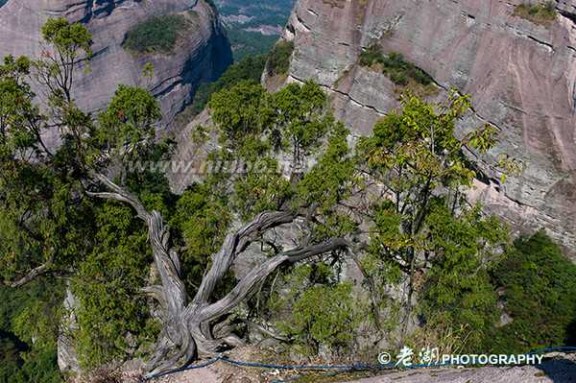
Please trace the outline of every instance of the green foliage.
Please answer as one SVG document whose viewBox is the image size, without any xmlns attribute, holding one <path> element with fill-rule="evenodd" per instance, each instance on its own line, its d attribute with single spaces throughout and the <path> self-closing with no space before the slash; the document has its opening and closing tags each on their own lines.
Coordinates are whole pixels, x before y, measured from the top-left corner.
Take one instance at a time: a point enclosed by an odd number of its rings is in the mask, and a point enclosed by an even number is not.
<svg viewBox="0 0 576 383">
<path fill-rule="evenodd" d="M 322 224 L 317 229 L 330 227 L 339 230 L 351 230 L 351 224 L 343 217 L 337 218 L 336 204 L 346 198 L 354 168 L 349 153 L 347 138 L 348 131 L 326 112 L 326 97 L 317 84 L 307 83 L 302 85 L 292 84 L 273 95 L 268 95 L 260 85 L 252 83 L 243 83 L 215 94 L 210 104 L 214 121 L 217 125 L 224 149 L 218 158 L 223 160 L 238 159 L 248 162 L 248 168 L 244 176 L 236 181 L 233 195 L 230 200 L 244 219 L 266 209 L 277 209 L 290 201 L 293 207 L 314 204 L 324 214 L 330 214 L 330 225 Z M 298 173 L 297 182 L 290 182 L 283 177 L 276 159 L 279 154 L 289 155 L 293 162 L 291 169 L 283 169 L 283 172 Z M 319 154 L 319 161 L 309 169 L 305 168 L 307 161 Z"/>
<path fill-rule="evenodd" d="M 327 98 L 325 93 L 315 84 L 307 81 L 304 85 L 290 84 L 285 87 L 274 95 L 272 101 L 275 111 L 276 129 L 282 132 L 284 139 L 280 144 L 284 147 L 292 148 L 293 154 L 293 159 L 295 163 L 299 162 L 303 156 L 309 155 L 311 150 L 319 148 L 321 138 L 325 136 L 329 128 L 334 122 L 330 117 L 322 118 L 327 104 Z"/>
<path fill-rule="evenodd" d="M 46 43 L 52 46 L 53 50 L 43 50 L 41 59 L 35 61 L 34 65 L 37 72 L 37 79 L 50 90 L 48 94 L 49 105 L 53 108 L 58 108 L 61 115 L 57 116 L 77 137 L 80 133 L 74 130 L 78 127 L 67 119 L 80 111 L 72 104 L 72 89 L 75 71 L 81 64 L 80 60 L 92 56 L 91 45 L 92 36 L 86 27 L 80 23 L 69 23 L 64 17 L 56 19 L 48 19 L 42 28 L 42 35 Z"/>
<path fill-rule="evenodd" d="M 17 345 L 18 341 L 10 338 L 8 333 L 0 331 L 0 383 L 8 383 L 13 376 L 17 375 L 23 363 L 19 353 L 19 346 Z"/>
<path fill-rule="evenodd" d="M 408 85 L 410 80 L 422 85 L 431 85 L 432 79 L 429 75 L 419 68 L 405 60 L 402 54 L 396 52 L 392 52 L 385 56 L 376 43 L 363 51 L 360 55 L 360 65 L 368 67 L 372 67 L 379 65 L 382 69 L 383 73 L 387 75 L 395 84 L 402 86 Z"/>
<path fill-rule="evenodd" d="M 359 320 L 359 313 L 355 311 L 356 303 L 351 294 L 352 290 L 351 284 L 339 284 L 333 287 L 327 286 L 315 286 L 304 292 L 294 305 L 289 334 L 296 338 L 297 342 L 309 347 L 317 354 L 319 345 L 324 344 L 337 354 L 341 354 L 350 349 L 355 336 L 351 330 L 357 327 Z"/>
<path fill-rule="evenodd" d="M 45 147 L 40 137 L 47 120 L 32 103 L 33 94 L 25 80 L 30 71 L 31 63 L 28 59 L 7 57 L 0 67 L 0 125 L 0 228 L 0 262 L 3 280 L 17 280 L 41 264 L 45 273 L 56 273 L 64 279 L 70 278 L 80 306 L 77 314 L 80 327 L 76 339 L 80 358 L 85 366 L 92 366 L 114 359 L 121 359 L 155 336 L 155 324 L 149 319 L 149 309 L 139 288 L 149 283 L 146 271 L 151 263 L 149 244 L 144 226 L 134 219 L 134 213 L 129 209 L 110 204 L 93 206 L 91 199 L 85 198 L 86 176 L 84 165 L 107 166 L 111 163 L 102 163 L 102 151 L 114 160 L 113 166 L 126 166 L 121 162 L 131 158 L 159 158 L 168 151 L 169 145 L 154 143 L 153 123 L 161 115 L 156 100 L 144 90 L 121 86 L 97 122 L 77 108 L 69 95 L 72 85 L 71 73 L 83 50 L 89 53 L 89 35 L 83 26 L 58 19 L 48 21 L 43 30 L 44 37 L 56 50 L 52 53 L 45 53 L 42 59 L 34 63 L 42 81 L 51 91 L 51 123 L 62 124 L 62 145 L 52 152 Z M 6 314 L 11 324 L 8 330 L 33 347 L 20 355 L 14 361 L 29 381 L 50 381 L 51 377 L 35 377 L 41 373 L 51 374 L 56 368 L 38 367 L 43 363 L 55 363 L 55 337 L 59 327 L 61 314 L 53 309 L 62 307 L 63 296 L 58 283 L 52 283 L 40 298 L 30 303 L 21 299 L 21 311 Z M 168 213 L 171 198 L 163 175 L 128 172 L 120 177 L 121 185 L 128 184 L 146 205 Z"/>
<path fill-rule="evenodd" d="M 38 351 L 24 353 L 21 360 L 17 363 L 11 363 L 0 356 L 0 383 L 27 383 L 32 382 L 61 383 L 64 381 L 59 372 L 57 366 L 57 360 L 56 347 L 49 349 L 42 349 Z M 1 340 L 0 338 L 0 348 L 1 346 Z"/>
<path fill-rule="evenodd" d="M 452 98 L 449 106 L 439 114 L 434 106 L 427 104 L 416 97 L 406 96 L 402 99 L 403 107 L 401 113 L 391 113 L 375 125 L 373 135 L 360 141 L 359 146 L 360 160 L 365 163 L 371 174 L 383 183 L 394 196 L 393 202 L 384 204 L 380 209 L 384 214 L 376 224 L 383 229 L 381 242 L 386 243 L 386 247 L 393 252 L 399 249 L 416 246 L 419 241 L 418 234 L 422 231 L 426 216 L 429 214 L 429 204 L 434 190 L 441 186 L 453 189 L 455 202 L 459 187 L 471 185 L 475 173 L 461 151 L 464 144 L 454 136 L 455 122 L 468 108 L 467 98 L 456 97 Z M 420 243 L 419 248 L 427 247 Z"/>
<path fill-rule="evenodd" d="M 77 315 L 79 330 L 75 335 L 81 362 L 85 367 L 94 367 L 118 358 L 123 358 L 128 351 L 127 336 L 130 333 L 138 344 L 130 346 L 134 349 L 143 341 L 152 341 L 155 334 L 149 329 L 150 321 L 147 304 L 139 289 L 147 285 L 148 271 L 151 260 L 150 248 L 147 242 L 146 231 L 141 223 L 133 219 L 133 213 L 129 208 L 111 203 L 105 203 L 96 210 L 94 217 L 98 229 L 94 248 L 84 261 L 79 264 L 77 272 L 72 279 L 72 288 L 79 304 Z"/>
<path fill-rule="evenodd" d="M 13 280 L 23 276 L 29 268 L 45 264 L 47 267 L 57 269 L 68 263 L 86 244 L 86 226 L 84 216 L 87 205 L 74 200 L 80 184 L 71 179 L 71 169 L 60 162 L 60 153 L 64 153 L 67 148 L 64 144 L 61 151 L 51 158 L 40 139 L 45 118 L 31 100 L 34 96 L 24 78 L 30 72 L 31 62 L 27 59 L 8 56 L 0 67 L 0 241 L 0 254 L 1 278 L 5 280 Z M 35 155 L 36 161 L 28 161 L 31 155 Z M 48 163 L 49 159 L 54 160 L 52 164 Z"/>
<path fill-rule="evenodd" d="M 127 49 L 139 53 L 170 53 L 174 48 L 180 33 L 186 29 L 187 21 L 185 16 L 181 15 L 166 15 L 151 18 L 133 27 L 127 34 L 123 46 Z"/>
<path fill-rule="evenodd" d="M 79 23 L 70 23 L 64 18 L 57 18 L 55 19 L 48 19 L 41 29 L 43 38 L 46 42 L 53 45 L 59 53 L 71 60 L 77 58 L 78 54 L 83 51 L 90 56 L 91 52 L 90 46 L 92 37 L 86 27 Z"/>
<path fill-rule="evenodd" d="M 335 123 L 330 132 L 326 148 L 316 164 L 302 178 L 296 187 L 296 202 L 305 206 L 314 205 L 325 216 L 325 220 L 322 224 L 314 226 L 315 235 L 319 238 L 326 239 L 333 237 L 349 235 L 357 230 L 357 223 L 349 217 L 338 210 L 339 203 L 350 197 L 352 188 L 354 184 L 355 162 L 351 157 L 347 139 L 349 132 L 341 123 Z"/>
<path fill-rule="evenodd" d="M 155 133 L 153 124 L 162 116 L 157 100 L 147 91 L 143 89 L 120 85 L 114 95 L 106 110 L 100 115 L 98 128 L 95 133 L 98 152 L 103 149 L 111 152 L 116 157 L 125 159 L 143 159 L 152 145 Z"/>
<path fill-rule="evenodd" d="M 355 346 L 354 330 L 359 325 L 363 314 L 352 294 L 352 285 L 348 283 L 340 283 L 334 276 L 334 271 L 328 264 L 320 262 L 315 264 L 308 264 L 297 267 L 283 276 L 283 290 L 273 291 L 269 306 L 281 318 L 276 325 L 293 340 L 296 351 L 307 356 L 314 356 L 318 354 L 320 346 L 325 346 L 335 354 L 340 355 L 353 350 Z"/>
<path fill-rule="evenodd" d="M 268 74 L 272 76 L 275 75 L 285 75 L 288 73 L 290 62 L 290 58 L 293 52 L 295 47 L 293 42 L 283 41 L 279 41 L 273 48 L 269 54 L 267 68 Z"/>
<path fill-rule="evenodd" d="M 57 48 L 57 56 L 49 56 L 43 65 L 24 58 L 6 57 L 0 68 L 0 255 L 1 279 L 8 281 L 16 281 L 26 276 L 31 269 L 42 266 L 47 271 L 66 276 L 76 260 L 80 259 L 89 245 L 90 222 L 86 220 L 90 210 L 87 203 L 78 199 L 80 193 L 77 175 L 63 159 L 68 154 L 66 141 L 56 154 L 50 153 L 40 139 L 46 119 L 32 101 L 34 95 L 25 79 L 33 66 L 41 71 L 45 69 L 61 83 L 53 95 L 63 101 L 70 82 L 66 83 L 66 70 L 55 64 L 54 59 L 72 66 L 82 50 L 89 54 L 89 33 L 79 24 L 70 24 L 62 19 L 48 21 L 43 30 L 44 37 Z M 0 289 L 0 298 L 4 303 L 0 311 L 0 333 L 13 334 L 10 342 L 18 347 L 5 346 L 10 352 L 9 360 L 1 358 L 0 381 L 19 382 L 61 382 L 56 362 L 56 339 L 59 329 L 64 288 L 62 279 L 43 278 L 34 280 L 18 290 Z"/>
<path fill-rule="evenodd" d="M 214 122 L 219 126 L 220 130 L 221 141 L 230 144 L 234 149 L 238 149 L 247 144 L 255 138 L 259 138 L 263 131 L 270 113 L 266 109 L 266 103 L 267 95 L 265 90 L 258 84 L 248 81 L 244 81 L 229 89 L 225 89 L 213 95 L 209 105 L 211 109 Z"/>
<path fill-rule="evenodd" d="M 225 236 L 232 217 L 230 212 L 224 201 L 218 199 L 207 185 L 194 184 L 185 191 L 177 202 L 174 214 L 171 218 L 170 224 L 179 232 L 179 238 L 183 243 L 183 251 L 181 260 L 184 271 L 185 278 L 189 291 L 196 290 L 206 268 L 211 260 L 211 255 L 215 253 L 221 245 Z"/>
<path fill-rule="evenodd" d="M 488 331 L 494 327 L 498 318 L 497 297 L 488 273 L 491 264 L 495 263 L 499 257 L 491 251 L 499 244 L 507 241 L 507 231 L 496 217 L 483 217 L 479 206 L 456 216 L 442 203 L 435 203 L 427 219 L 429 234 L 434 240 L 429 243 L 430 251 L 437 255 L 423 285 L 420 308 L 427 322 L 424 330 L 442 334 L 461 330 L 463 336 L 457 347 L 461 350 L 481 353 L 484 339 Z M 438 339 L 438 346 L 445 350 L 451 345 L 445 344 L 452 339 Z"/>
<path fill-rule="evenodd" d="M 13 56 L 6 56 L 0 66 L 0 143 L 4 145 L 10 144 L 9 149 L 22 148 L 29 148 L 32 143 L 26 128 L 28 118 L 36 119 L 35 110 L 31 101 L 34 95 L 29 86 L 23 79 L 30 73 L 31 61 L 25 57 L 14 58 Z M 9 135 L 7 130 L 9 125 L 16 131 Z M 3 148 L 1 155 L 7 155 L 7 148 Z M 11 143 L 7 140 L 13 139 Z"/>
<path fill-rule="evenodd" d="M 36 135 L 39 131 L 34 128 L 40 117 L 37 108 L 33 105 L 32 100 L 35 96 L 30 87 L 25 81 L 25 77 L 30 74 L 31 66 L 30 60 L 25 57 L 14 58 L 13 56 L 6 56 L 0 66 L 0 158 L 7 160 L 15 152 L 23 156 L 27 151 L 37 149 Z"/>
<path fill-rule="evenodd" d="M 234 210 L 238 212 L 243 219 L 249 219 L 260 212 L 268 210 L 277 210 L 281 207 L 281 203 L 292 194 L 291 186 L 288 180 L 284 179 L 279 172 L 279 166 L 277 161 L 269 157 L 259 159 L 255 168 L 247 172 L 245 176 L 239 179 L 234 186 L 234 194 L 231 201 L 233 205 Z"/>
<path fill-rule="evenodd" d="M 20 289 L 0 287 L 0 299 L 3 303 L 0 307 L 0 382 L 5 383 L 45 382 L 54 383 L 62 381 L 56 362 L 56 339 L 59 329 L 60 310 L 64 292 L 63 285 L 60 281 L 52 279 L 39 279 Z"/>
<path fill-rule="evenodd" d="M 553 1 L 546 1 L 542 2 L 534 3 L 529 3 L 525 2 L 518 5 L 516 7 L 514 10 L 514 15 L 523 18 L 532 22 L 536 24 L 547 26 L 551 24 L 555 20 L 557 15 L 556 8 L 556 3 Z"/>
<path fill-rule="evenodd" d="M 380 181 L 390 199 L 375 202 L 373 217 L 374 225 L 368 249 L 371 258 L 382 260 L 370 271 L 377 276 L 387 276 L 391 282 L 399 279 L 398 272 L 407 277 L 409 288 L 406 301 L 410 302 L 413 293 L 423 294 L 423 312 L 432 329 L 451 331 L 464 325 L 471 327 L 472 336 L 462 346 L 475 348 L 481 340 L 481 331 L 489 326 L 492 321 L 490 314 L 494 312 L 495 297 L 490 289 L 486 266 L 496 250 L 507 242 L 506 231 L 494 217 L 483 218 L 478 207 L 470 209 L 462 194 L 471 184 L 475 176 L 474 166 L 467 159 L 463 152 L 465 145 L 483 153 L 492 148 L 496 141 L 492 128 L 487 126 L 475 129 L 461 140 L 455 137 L 456 123 L 470 107 L 468 98 L 453 93 L 447 105 L 432 105 L 410 95 L 402 97 L 403 110 L 389 114 L 376 124 L 373 135 L 359 141 L 359 160 L 375 180 Z M 406 316 L 411 312 L 410 304 L 406 303 Z"/>
<path fill-rule="evenodd" d="M 269 95 L 260 85 L 249 81 L 244 81 L 231 88 L 223 90 L 213 95 L 210 105 L 213 119 L 221 133 L 221 141 L 233 148 L 242 158 L 248 158 L 263 154 L 271 150 L 289 150 L 294 155 L 298 154 L 299 160 L 310 154 L 314 149 L 318 149 L 322 139 L 334 124 L 334 120 L 325 115 L 327 98 L 317 85 L 309 82 L 303 85 L 292 84 L 273 95 Z M 262 144 L 254 146 L 254 140 L 258 141 Z M 251 150 L 240 150 L 245 146 Z"/>
<path fill-rule="evenodd" d="M 266 56 L 261 55 L 255 57 L 249 56 L 230 66 L 218 80 L 212 83 L 203 83 L 197 90 L 192 104 L 184 113 L 185 120 L 181 122 L 185 124 L 194 116 L 202 112 L 210 100 L 211 95 L 223 89 L 230 88 L 243 81 L 251 81 L 258 84 L 266 63 Z"/>
<path fill-rule="evenodd" d="M 54 345 L 52 348 L 44 349 L 34 352 L 24 354 L 24 363 L 18 372 L 13 376 L 11 376 L 9 382 L 14 383 L 41 382 L 52 383 L 59 383 L 63 382 L 62 376 L 60 374 L 57 367 L 57 350 Z"/>
<path fill-rule="evenodd" d="M 501 298 L 504 304 L 504 311 L 510 315 L 512 322 L 495 330 L 486 341 L 490 348 L 495 352 L 520 352 L 531 349 L 562 345 L 571 340 L 571 345 L 575 345 L 574 333 L 570 334 L 570 325 L 576 318 L 576 266 L 566 259 L 559 248 L 544 232 L 540 231 L 530 237 L 522 237 L 515 241 L 514 246 L 492 271 L 493 282 L 502 294 Z"/>
<path fill-rule="evenodd" d="M 333 236 L 344 236 L 356 230 L 356 224 L 350 217 L 338 210 L 338 204 L 349 196 L 354 167 L 347 140 L 349 131 L 326 112 L 327 97 L 316 83 L 292 84 L 273 95 L 267 94 L 259 84 L 244 82 L 214 94 L 210 103 L 213 118 L 221 138 L 222 150 L 214 154 L 218 160 L 244 160 L 247 166 L 231 172 L 228 168 L 206 181 L 210 188 L 204 192 L 219 196 L 219 200 L 226 201 L 225 207 L 236 213 L 243 220 L 248 220 L 264 210 L 291 209 L 296 211 L 305 207 L 322 218 L 312 224 L 309 242 L 321 242 Z M 329 266 L 320 264 L 311 267 L 317 272 L 310 271 L 303 278 L 324 283 L 330 282 L 330 286 L 316 286 L 309 284 L 310 290 L 301 297 L 295 295 L 274 298 L 266 304 L 271 311 L 282 312 L 289 306 L 303 315 L 284 315 L 286 332 L 299 339 L 295 342 L 306 349 L 305 354 L 317 354 L 320 342 L 340 352 L 352 346 L 353 335 L 350 330 L 357 318 L 350 295 L 350 286 L 340 285 L 328 274 L 334 274 Z M 201 203 L 206 197 L 187 193 L 183 198 L 194 198 L 195 204 L 177 210 L 183 214 L 181 227 L 191 227 L 193 244 L 205 246 L 207 250 L 198 253 L 213 253 L 213 242 L 207 243 L 201 237 L 217 222 L 217 238 L 222 238 L 220 203 L 217 209 L 210 207 L 206 211 Z M 308 169 L 284 169 L 288 177 L 279 172 L 277 158 L 287 155 L 304 163 L 306 159 L 317 158 L 316 164 Z M 317 301 L 330 295 L 330 304 L 318 305 Z M 195 219 L 194 211 L 201 213 L 201 219 Z M 307 328 L 313 328 L 309 336 L 305 335 Z M 301 291 L 302 284 L 297 284 L 297 291 Z M 271 247 L 266 252 L 275 253 Z M 272 295 L 278 293 L 272 288 Z"/>
</svg>

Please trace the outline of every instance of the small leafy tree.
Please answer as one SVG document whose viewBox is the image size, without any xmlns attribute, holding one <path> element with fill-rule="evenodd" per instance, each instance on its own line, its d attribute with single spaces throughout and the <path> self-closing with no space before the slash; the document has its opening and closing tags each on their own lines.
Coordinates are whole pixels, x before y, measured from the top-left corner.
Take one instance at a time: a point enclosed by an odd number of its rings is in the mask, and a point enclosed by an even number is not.
<svg viewBox="0 0 576 383">
<path fill-rule="evenodd" d="M 71 24 L 64 18 L 58 18 L 56 19 L 50 19 L 42 26 L 42 35 L 45 41 L 51 47 L 46 47 L 43 53 L 44 59 L 36 62 L 38 77 L 48 88 L 51 101 L 57 103 L 64 101 L 69 104 L 73 98 L 71 93 L 73 86 L 74 72 L 80 61 L 83 55 L 89 57 L 92 53 L 90 48 L 91 42 L 91 35 L 85 27 L 78 23 Z"/>
<path fill-rule="evenodd" d="M 286 41 L 280 41 L 273 47 L 269 55 L 267 66 L 267 71 L 269 75 L 286 75 L 289 69 L 290 58 L 294 50 L 294 43 Z"/>
<path fill-rule="evenodd" d="M 335 259 L 326 258 L 325 262 L 309 263 L 297 266 L 292 270 L 281 271 L 273 279 L 272 283 L 264 288 L 265 292 L 259 295 L 258 304 L 263 297 L 266 303 L 259 309 L 254 311 L 254 320 L 260 320 L 265 319 L 285 334 L 294 351 L 304 356 L 313 357 L 317 356 L 321 350 L 335 356 L 342 356 L 349 355 L 356 350 L 356 330 L 362 319 L 363 306 L 355 299 L 352 283 L 339 281 L 338 271 L 328 262 Z"/>
<path fill-rule="evenodd" d="M 375 125 L 373 136 L 362 139 L 359 145 L 359 157 L 365 173 L 379 182 L 373 189 L 379 198 L 375 201 L 374 226 L 369 247 L 371 256 L 381 260 L 381 267 L 407 276 L 407 290 L 404 302 L 405 309 L 404 332 L 407 327 L 412 311 L 414 293 L 422 288 L 426 270 L 431 269 L 429 284 L 432 288 L 446 288 L 453 294 L 459 294 L 458 290 L 466 290 L 465 284 L 449 282 L 445 287 L 434 283 L 434 265 L 439 264 L 458 266 L 464 261 L 468 273 L 473 273 L 474 265 L 481 266 L 485 257 L 489 257 L 493 249 L 506 241 L 498 224 L 492 228 L 497 232 L 481 230 L 497 223 L 494 219 L 484 220 L 477 209 L 470 209 L 464 197 L 465 189 L 470 187 L 476 174 L 476 168 L 464 153 L 468 150 L 475 150 L 483 154 L 496 144 L 496 130 L 489 125 L 473 130 L 462 139 L 458 139 L 455 131 L 457 122 L 470 108 L 469 98 L 453 92 L 447 105 L 432 105 L 408 94 L 402 98 L 402 111 L 389 114 Z M 463 277 L 454 270 L 444 267 L 445 271 L 457 278 Z M 467 226 L 469 230 L 459 233 L 453 231 Z M 443 299 L 438 295 L 438 304 L 444 304 Z"/>
<path fill-rule="evenodd" d="M 455 217 L 446 206 L 437 205 L 432 207 L 427 223 L 432 245 L 435 252 L 431 267 L 421 285 L 421 301 L 418 312 L 425 318 L 424 332 L 436 334 L 435 345 L 446 351 L 458 351 L 481 352 L 486 336 L 495 326 L 499 318 L 499 311 L 497 307 L 497 295 L 493 286 L 490 282 L 489 272 L 500 257 L 494 246 L 507 242 L 507 231 L 496 217 L 483 217 L 478 206 L 467 210 Z"/>
<path fill-rule="evenodd" d="M 111 360 L 123 358 L 129 347 L 126 336 L 131 335 L 134 342 L 153 341 L 149 337 L 157 334 L 145 333 L 151 320 L 145 298 L 139 291 L 147 285 L 148 274 L 141 272 L 147 269 L 151 261 L 151 256 L 143 227 L 140 222 L 133 220 L 133 215 L 129 208 L 108 203 L 103 204 L 96 209 L 94 218 L 98 229 L 95 235 L 95 245 L 91 253 L 80 263 L 77 270 L 71 280 L 71 286 L 78 303 L 76 314 L 79 329 L 74 335 L 81 364 L 88 368 L 97 367 Z M 131 344 L 132 351 L 138 348 L 139 344 Z"/>
<path fill-rule="evenodd" d="M 353 300 L 351 284 L 347 283 L 333 286 L 319 285 L 306 290 L 293 306 L 293 313 L 288 333 L 296 337 L 297 341 L 311 348 L 309 354 L 317 355 L 321 344 L 327 347 L 334 352 L 341 355 L 352 348 L 354 337 L 354 329 L 359 325 L 359 316 Z"/>
</svg>

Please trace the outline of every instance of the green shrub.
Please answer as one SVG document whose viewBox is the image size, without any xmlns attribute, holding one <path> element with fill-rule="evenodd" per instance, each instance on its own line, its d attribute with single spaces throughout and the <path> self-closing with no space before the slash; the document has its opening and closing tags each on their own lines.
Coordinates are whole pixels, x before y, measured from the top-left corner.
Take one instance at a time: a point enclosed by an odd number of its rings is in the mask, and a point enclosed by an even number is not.
<svg viewBox="0 0 576 383">
<path fill-rule="evenodd" d="M 360 57 L 360 65 L 363 66 L 369 67 L 373 65 L 378 63 L 382 63 L 384 58 L 379 46 L 377 44 L 373 44 L 361 52 Z"/>
<path fill-rule="evenodd" d="M 361 310 L 352 294 L 352 285 L 348 283 L 339 283 L 334 276 L 334 270 L 328 265 L 323 263 L 299 265 L 282 276 L 273 290 L 265 305 L 267 313 L 259 313 L 264 317 L 276 318 L 276 326 L 290 338 L 294 340 L 295 351 L 306 356 L 316 356 L 321 345 L 327 347 L 336 354 L 351 351 L 356 330 L 361 320 Z"/>
<path fill-rule="evenodd" d="M 124 48 L 131 51 L 139 53 L 153 53 L 157 52 L 164 53 L 170 53 L 174 48 L 180 33 L 185 29 L 187 22 L 186 17 L 182 15 L 165 15 L 151 18 L 135 26 L 127 33 L 126 38 L 123 44 Z"/>
<path fill-rule="evenodd" d="M 529 238 L 521 238 L 516 241 L 514 247 L 503 261 L 493 270 L 493 281 L 503 294 L 505 310 L 512 318 L 512 322 L 498 329 L 487 339 L 494 352 L 524 352 L 531 349 L 552 346 L 560 346 L 568 342 L 575 342 L 573 330 L 576 317 L 576 265 L 572 264 L 562 253 L 560 249 L 542 230 Z"/>
<path fill-rule="evenodd" d="M 294 42 L 280 41 L 274 46 L 269 55 L 267 70 L 269 75 L 284 75 L 288 73 L 290 62 L 290 58 L 294 50 Z"/>
<path fill-rule="evenodd" d="M 544 25 L 548 25 L 552 23 L 556 18 L 556 10 L 554 1 L 545 1 L 547 2 L 534 4 L 535 3 L 524 3 L 517 5 L 514 11 L 514 16 L 521 17 L 530 21 L 536 24 Z"/>
<path fill-rule="evenodd" d="M 407 86 L 411 80 L 424 86 L 432 84 L 432 79 L 429 75 L 419 68 L 405 60 L 402 54 L 396 52 L 392 52 L 387 55 L 383 54 L 378 45 L 373 44 L 361 53 L 359 61 L 361 66 L 369 67 L 380 66 L 383 73 L 387 75 L 391 81 L 400 86 Z"/>
<path fill-rule="evenodd" d="M 150 318 L 145 296 L 139 290 L 146 285 L 148 275 L 146 271 L 151 261 L 151 256 L 146 234 L 140 222 L 133 220 L 133 213 L 129 208 L 105 202 L 95 213 L 94 219 L 100 229 L 96 235 L 97 245 L 92 252 L 79 264 L 77 274 L 72 280 L 72 288 L 79 305 L 76 311 L 79 329 L 75 334 L 78 353 L 83 367 L 91 368 L 116 359 L 122 359 L 128 355 L 128 351 L 146 340 L 154 338 L 153 322 Z M 128 333 L 136 340 L 135 344 L 128 344 L 127 338 Z"/>
<path fill-rule="evenodd" d="M 354 330 L 357 328 L 359 317 L 355 309 L 355 302 L 351 295 L 352 285 L 347 283 L 333 286 L 318 285 L 306 290 L 293 306 L 293 314 L 288 323 L 288 332 L 304 350 L 306 354 L 316 355 L 319 351 L 319 346 L 324 345 L 338 353 L 350 349 L 354 336 Z"/>
<path fill-rule="evenodd" d="M 17 374 L 11 377 L 9 381 L 11 383 L 24 383 L 31 382 L 54 383 L 61 383 L 63 380 L 59 372 L 57 364 L 57 354 L 56 345 L 52 347 L 38 350 L 24 354 L 24 362 Z"/>
<path fill-rule="evenodd" d="M 59 310 L 62 306 L 64 287 L 61 281 L 49 278 L 41 278 L 19 289 L 0 287 L 0 299 L 3 303 L 0 307 L 0 383 L 14 383 L 37 382 L 55 383 L 62 381 L 56 361 L 56 338 L 59 327 Z"/>
<path fill-rule="evenodd" d="M 398 71 L 394 71 L 389 74 L 391 81 L 398 85 L 404 86 L 408 84 L 408 78 L 405 72 Z"/>
<path fill-rule="evenodd" d="M 497 295 L 490 279 L 489 268 L 490 260 L 496 257 L 489 249 L 482 248 L 484 243 L 495 244 L 504 243 L 507 239 L 507 231 L 504 225 L 494 216 L 483 217 L 479 212 L 479 207 L 466 212 L 458 217 L 454 217 L 449 207 L 435 204 L 431 209 L 427 221 L 430 237 L 434 238 L 436 258 L 432 262 L 432 266 L 426 275 L 419 306 L 426 324 L 425 329 L 428 334 L 436 333 L 437 340 L 436 345 L 447 352 L 458 350 L 466 352 L 481 352 L 485 333 L 494 327 L 497 321 Z"/>
<path fill-rule="evenodd" d="M 195 116 L 202 112 L 208 103 L 212 95 L 220 90 L 232 87 L 242 81 L 251 81 L 256 83 L 260 83 L 260 78 L 265 67 L 267 58 L 263 55 L 261 56 L 249 56 L 236 63 L 229 67 L 217 81 L 212 83 L 204 83 L 200 85 L 196 92 L 192 103 L 182 114 L 177 117 L 179 124 L 186 124 Z"/>
</svg>

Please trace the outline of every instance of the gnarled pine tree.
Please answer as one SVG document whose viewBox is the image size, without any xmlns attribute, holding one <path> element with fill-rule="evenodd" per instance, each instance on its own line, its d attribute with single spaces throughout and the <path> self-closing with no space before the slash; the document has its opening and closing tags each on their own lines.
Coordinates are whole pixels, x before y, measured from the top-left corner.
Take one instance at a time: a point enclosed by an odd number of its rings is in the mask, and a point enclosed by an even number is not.
<svg viewBox="0 0 576 383">
<path fill-rule="evenodd" d="M 219 217 L 216 210 L 197 218 L 211 225 L 210 229 L 190 225 L 193 239 L 200 233 L 215 233 L 215 240 L 192 247 L 186 232 L 170 229 L 166 222 L 162 204 L 139 189 L 150 175 L 163 179 L 164 174 L 132 166 L 135 161 L 158 160 L 166 149 L 155 140 L 155 125 L 161 114 L 155 98 L 142 89 L 120 86 L 107 108 L 96 119 L 77 108 L 73 96 L 73 76 L 76 69 L 89 61 L 91 37 L 83 26 L 61 19 L 48 21 L 42 32 L 49 46 L 39 61 L 8 58 L 0 69 L 0 147 L 2 221 L 6 241 L 1 243 L 5 279 L 15 278 L 10 284 L 17 287 L 48 271 L 66 276 L 74 273 L 77 260 L 92 247 L 80 223 L 89 213 L 90 200 L 113 200 L 131 207 L 147 228 L 157 282 L 143 289 L 158 302 L 162 329 L 148 367 L 151 375 L 188 364 L 197 356 L 212 355 L 227 346 L 236 346 L 242 341 L 230 331 L 221 331 L 227 316 L 249 297 L 277 268 L 329 254 L 335 257 L 357 246 L 359 226 L 362 220 L 345 201 L 354 198 L 352 191 L 358 188 L 358 169 L 348 149 L 346 129 L 326 112 L 327 97 L 316 84 L 290 85 L 272 96 L 256 83 L 243 83 L 215 94 L 210 105 L 222 148 L 210 155 L 218 165 L 195 190 L 204 190 L 205 205 L 230 212 Z M 462 155 L 463 143 L 453 137 L 454 123 L 467 108 L 466 98 L 455 98 L 447 112 L 436 115 L 432 109 L 412 101 L 406 104 L 404 115 L 393 115 L 376 127 L 375 135 L 363 144 L 367 173 L 395 194 L 386 208 L 399 233 L 383 232 L 378 245 L 411 276 L 419 264 L 415 253 L 434 195 L 440 185 L 456 186 L 467 184 L 474 177 Z M 224 282 L 235 260 L 256 243 L 267 259 L 229 286 Z M 266 233 L 278 226 L 297 223 L 302 232 L 295 247 L 283 248 L 264 239 Z M 25 79 L 32 69 L 49 93 L 46 116 L 34 105 L 32 92 Z M 203 252 L 205 270 L 190 287 L 184 273 L 191 270 L 183 253 L 192 249 Z M 483 128 L 466 140 L 483 150 L 492 146 L 492 131 Z M 41 138 L 44 131 L 58 132 L 61 144 L 50 151 Z M 295 164 L 284 174 L 278 171 L 278 157 L 289 157 Z M 181 201 L 183 207 L 202 206 L 193 201 L 195 193 L 190 190 Z M 314 159 L 313 165 L 306 170 L 304 164 Z M 183 241 L 173 238 L 176 231 Z M 176 214 L 175 224 L 183 219 Z"/>
</svg>

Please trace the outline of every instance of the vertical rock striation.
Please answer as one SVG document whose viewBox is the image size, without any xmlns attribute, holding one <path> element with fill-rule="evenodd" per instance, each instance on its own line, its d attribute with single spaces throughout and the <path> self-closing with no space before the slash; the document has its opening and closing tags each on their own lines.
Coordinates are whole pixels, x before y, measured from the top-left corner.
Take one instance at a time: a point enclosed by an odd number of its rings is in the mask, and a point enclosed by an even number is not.
<svg viewBox="0 0 576 383">
<path fill-rule="evenodd" d="M 536 24 L 514 15 L 515 8 L 522 0 L 501 1 L 471 0 L 298 0 L 283 37 L 296 43 L 288 81 L 316 80 L 332 93 L 336 115 L 351 126 L 355 134 L 367 134 L 377 119 L 398 105 L 394 84 L 385 75 L 357 65 L 360 52 L 372 44 L 378 44 L 385 52 L 398 51 L 410 61 L 430 74 L 441 88 L 456 87 L 459 91 L 472 95 L 474 112 L 462 125 L 462 131 L 468 126 L 489 123 L 501 129 L 501 143 L 486 160 L 488 164 L 503 152 L 523 161 L 527 168 L 521 176 L 510 179 L 502 189 L 487 165 L 485 169 L 489 177 L 477 183 L 472 197 L 483 200 L 488 209 L 503 215 L 519 230 L 532 230 L 542 227 L 574 254 L 576 249 L 576 144 L 576 0 L 561 0 L 556 3 L 558 14 L 556 20 L 548 25 Z"/>
</svg>

